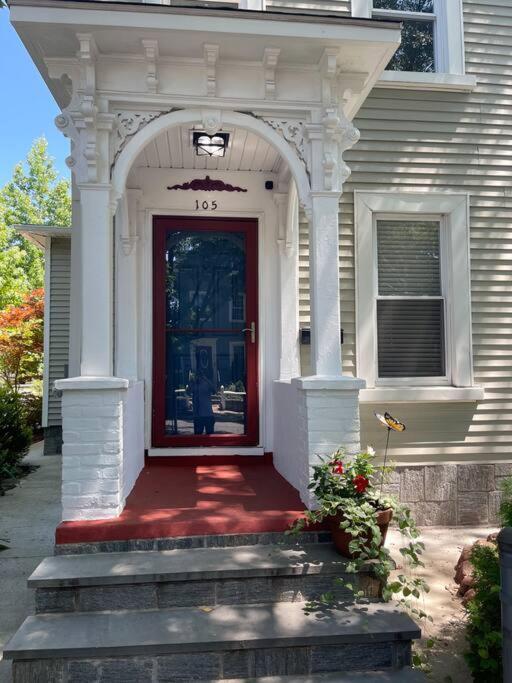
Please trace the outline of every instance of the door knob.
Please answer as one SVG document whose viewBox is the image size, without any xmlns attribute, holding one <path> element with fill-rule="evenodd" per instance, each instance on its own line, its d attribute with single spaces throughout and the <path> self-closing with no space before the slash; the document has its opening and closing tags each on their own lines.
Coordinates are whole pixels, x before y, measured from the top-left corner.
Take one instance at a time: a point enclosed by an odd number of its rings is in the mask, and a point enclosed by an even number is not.
<svg viewBox="0 0 512 683">
<path fill-rule="evenodd" d="M 256 325 L 254 321 L 252 321 L 249 328 L 244 328 L 243 327 L 242 332 L 250 332 L 251 334 L 251 342 L 254 344 L 256 340 Z"/>
</svg>

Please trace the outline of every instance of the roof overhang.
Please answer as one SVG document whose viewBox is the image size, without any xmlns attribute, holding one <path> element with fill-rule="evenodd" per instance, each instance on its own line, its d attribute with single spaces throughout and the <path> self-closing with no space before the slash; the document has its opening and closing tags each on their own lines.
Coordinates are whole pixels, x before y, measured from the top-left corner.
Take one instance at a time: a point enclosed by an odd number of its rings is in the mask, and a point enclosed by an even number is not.
<svg viewBox="0 0 512 683">
<path fill-rule="evenodd" d="M 337 51 L 337 75 L 346 77 L 347 87 L 345 114 L 352 118 L 385 68 L 400 42 L 400 22 L 354 18 L 335 14 L 325 14 L 243 10 L 228 8 L 190 7 L 82 0 L 10 0 L 11 20 L 59 105 L 65 108 L 70 98 L 62 79 L 52 78 L 49 62 L 75 60 L 78 49 L 77 33 L 92 33 L 100 55 L 136 61 L 141 56 L 141 40 L 157 41 L 160 60 L 179 60 L 183 63 L 202 60 L 205 43 L 219 44 L 219 59 L 228 64 L 260 63 L 265 50 L 270 47 L 279 50 L 279 64 L 293 70 L 317 68 L 326 50 L 333 48 Z"/>
<path fill-rule="evenodd" d="M 45 250 L 48 243 L 53 237 L 58 238 L 71 239 L 71 227 L 49 226 L 26 224 L 19 224 L 11 226 L 36 246 L 43 251 Z"/>
</svg>

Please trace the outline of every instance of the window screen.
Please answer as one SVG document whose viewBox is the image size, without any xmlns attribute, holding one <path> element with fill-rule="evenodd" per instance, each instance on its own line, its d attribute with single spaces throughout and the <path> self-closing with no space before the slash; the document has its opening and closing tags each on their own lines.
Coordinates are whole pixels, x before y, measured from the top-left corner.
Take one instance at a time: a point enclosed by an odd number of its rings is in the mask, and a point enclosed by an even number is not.
<svg viewBox="0 0 512 683">
<path fill-rule="evenodd" d="M 442 291 L 440 241 L 440 223 L 436 221 L 377 220 L 378 297 L 377 304 L 378 368 L 380 378 L 445 377 L 445 307 Z"/>
</svg>

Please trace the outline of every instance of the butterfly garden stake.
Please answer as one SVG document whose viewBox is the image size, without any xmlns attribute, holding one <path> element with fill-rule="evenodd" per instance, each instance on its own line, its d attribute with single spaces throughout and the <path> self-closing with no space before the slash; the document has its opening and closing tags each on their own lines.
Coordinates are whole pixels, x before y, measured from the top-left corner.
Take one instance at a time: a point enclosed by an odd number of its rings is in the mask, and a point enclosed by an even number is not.
<svg viewBox="0 0 512 683">
<path fill-rule="evenodd" d="M 379 413 L 375 412 L 375 416 L 383 426 L 387 428 L 387 434 L 384 461 L 382 472 L 380 491 L 380 495 L 382 495 L 385 471 L 387 459 L 389 440 L 391 431 L 402 432 L 406 429 L 405 425 L 401 422 L 393 417 L 386 411 L 383 415 Z"/>
</svg>

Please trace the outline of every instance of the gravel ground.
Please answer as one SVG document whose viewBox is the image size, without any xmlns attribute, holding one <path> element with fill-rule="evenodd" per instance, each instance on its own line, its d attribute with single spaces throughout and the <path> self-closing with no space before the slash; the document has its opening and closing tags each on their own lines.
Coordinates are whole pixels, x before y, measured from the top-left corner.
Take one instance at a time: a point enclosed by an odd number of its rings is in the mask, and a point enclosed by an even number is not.
<svg viewBox="0 0 512 683">
<path fill-rule="evenodd" d="M 465 638 L 465 613 L 460 600 L 456 595 L 457 587 L 454 581 L 454 568 L 463 546 L 472 543 L 478 539 L 484 539 L 496 528 L 423 528 L 422 539 L 426 546 L 424 555 L 425 569 L 419 572 L 426 580 L 431 589 L 423 608 L 435 621 L 427 627 L 424 640 L 429 637 L 436 638 L 436 646 L 429 652 L 429 659 L 432 669 L 429 680 L 439 683 L 471 683 L 472 679 L 464 661 L 463 654 L 466 647 Z M 389 535 L 388 544 L 398 565 L 401 561 L 397 550 L 399 546 L 399 534 L 393 529 Z"/>
<path fill-rule="evenodd" d="M 9 540 L 10 549 L 0 552 L 0 659 L 2 647 L 26 617 L 33 613 L 33 597 L 26 587 L 26 579 L 44 557 L 53 554 L 54 530 L 60 520 L 60 456 L 43 457 L 41 442 L 33 447 L 26 461 L 40 468 L 21 481 L 19 486 L 0 498 L 0 538 Z M 464 614 L 453 579 L 455 565 L 463 546 L 479 538 L 483 538 L 496 529 L 475 528 L 428 528 L 423 530 L 423 540 L 426 545 L 424 575 L 431 588 L 425 610 L 433 617 L 434 623 L 429 628 L 426 637 L 436 636 L 438 645 L 429 653 L 433 671 L 428 678 L 436 683 L 470 683 L 471 679 L 462 656 L 465 647 L 464 634 Z M 397 531 L 390 531 L 388 544 L 400 564 L 399 539 Z M 0 660 L 0 683 L 10 683 L 10 665 Z"/>
</svg>

